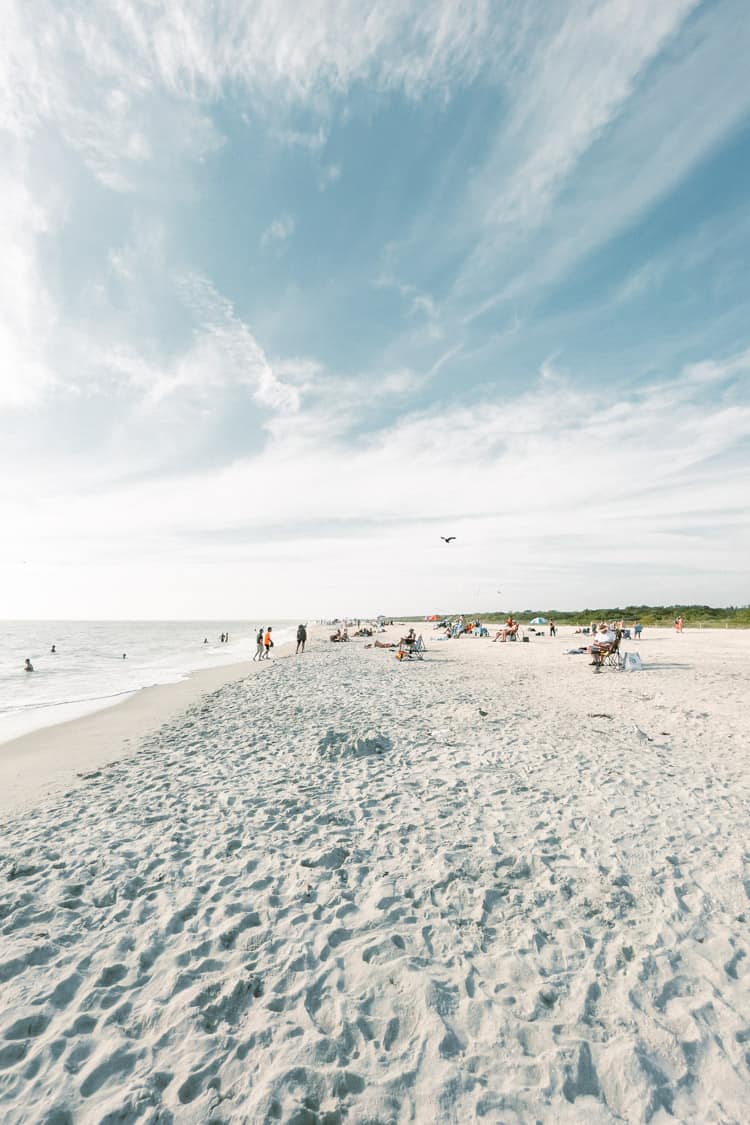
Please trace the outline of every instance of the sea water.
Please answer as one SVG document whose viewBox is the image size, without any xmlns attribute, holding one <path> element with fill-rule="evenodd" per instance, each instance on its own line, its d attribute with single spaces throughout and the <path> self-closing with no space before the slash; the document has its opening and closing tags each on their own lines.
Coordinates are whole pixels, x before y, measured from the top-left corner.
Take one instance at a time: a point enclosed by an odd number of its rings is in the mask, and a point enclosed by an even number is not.
<svg viewBox="0 0 750 1125">
<path fill-rule="evenodd" d="M 196 670 L 249 660 L 255 650 L 255 638 L 260 622 L 142 622 L 0 621 L 0 742 L 116 704 L 146 686 L 178 682 Z M 293 639 L 297 623 L 271 621 L 275 646 Z M 25 658 L 29 658 L 35 671 L 24 672 Z M 228 642 L 220 642 L 221 632 L 228 633 Z"/>
</svg>

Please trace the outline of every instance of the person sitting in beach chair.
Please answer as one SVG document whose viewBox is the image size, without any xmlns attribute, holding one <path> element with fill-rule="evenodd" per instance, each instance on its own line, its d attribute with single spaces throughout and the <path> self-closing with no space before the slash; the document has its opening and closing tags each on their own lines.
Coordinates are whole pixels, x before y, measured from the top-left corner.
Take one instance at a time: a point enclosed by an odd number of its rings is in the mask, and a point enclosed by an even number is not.
<svg viewBox="0 0 750 1125">
<path fill-rule="evenodd" d="M 405 643 L 407 638 L 403 638 L 395 654 L 397 659 L 401 660 L 414 658 L 418 659 L 422 659 L 426 648 L 423 641 L 422 634 L 414 638 L 411 644 Z M 415 631 L 411 630 L 412 634 Z"/>
<path fill-rule="evenodd" d="M 493 639 L 493 643 L 499 639 L 502 643 L 506 642 L 509 637 L 512 640 L 516 640 L 519 626 L 519 623 L 514 621 L 511 615 L 506 621 L 505 625 L 502 629 L 498 631 Z"/>
<path fill-rule="evenodd" d="M 413 647 L 416 642 L 416 635 L 413 627 L 408 630 L 407 636 L 401 637 L 400 642 L 401 646 L 409 648 Z"/>
<path fill-rule="evenodd" d="M 596 639 L 590 649 L 592 656 L 591 665 L 595 667 L 595 671 L 600 671 L 604 663 L 620 667 L 620 660 L 619 647 L 622 634 L 620 630 L 612 630 L 607 624 L 602 624 L 596 634 Z"/>
</svg>

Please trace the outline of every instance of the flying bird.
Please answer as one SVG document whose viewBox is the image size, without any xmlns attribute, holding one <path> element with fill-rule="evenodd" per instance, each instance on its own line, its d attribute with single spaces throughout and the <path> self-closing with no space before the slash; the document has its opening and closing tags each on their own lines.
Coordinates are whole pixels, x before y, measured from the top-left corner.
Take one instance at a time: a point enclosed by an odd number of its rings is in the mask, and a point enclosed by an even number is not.
<svg viewBox="0 0 750 1125">
<path fill-rule="evenodd" d="M 443 537 L 442 535 L 441 538 L 446 544 L 448 544 L 456 538 L 455 536 Z"/>
</svg>

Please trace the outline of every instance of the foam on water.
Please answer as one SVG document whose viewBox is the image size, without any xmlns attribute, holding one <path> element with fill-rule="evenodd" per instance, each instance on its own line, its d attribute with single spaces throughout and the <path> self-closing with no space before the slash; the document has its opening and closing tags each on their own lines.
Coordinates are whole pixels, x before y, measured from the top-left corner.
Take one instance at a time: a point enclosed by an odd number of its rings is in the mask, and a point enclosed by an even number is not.
<svg viewBox="0 0 750 1125">
<path fill-rule="evenodd" d="M 250 658 L 255 650 L 255 635 L 259 623 L 251 622 L 0 622 L 0 742 L 110 706 L 147 686 L 177 682 L 196 670 L 234 663 Z M 276 646 L 293 639 L 296 623 L 281 622 L 272 625 Z M 27 656 L 36 670 L 31 674 L 23 671 Z M 220 633 L 229 632 L 229 643 L 220 643 Z M 51 654 L 53 643 L 58 652 Z"/>
</svg>

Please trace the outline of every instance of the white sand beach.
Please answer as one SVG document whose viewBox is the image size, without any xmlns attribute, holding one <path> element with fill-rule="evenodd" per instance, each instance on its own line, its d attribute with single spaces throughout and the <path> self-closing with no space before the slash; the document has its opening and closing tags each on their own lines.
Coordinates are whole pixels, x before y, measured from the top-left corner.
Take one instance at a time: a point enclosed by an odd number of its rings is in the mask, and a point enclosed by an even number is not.
<svg viewBox="0 0 750 1125">
<path fill-rule="evenodd" d="M 162 724 L 179 716 L 193 703 L 222 686 L 256 673 L 262 664 L 253 662 L 250 652 L 246 660 L 195 671 L 180 681 L 145 688 L 116 704 L 54 726 L 46 727 L 0 744 L 0 817 L 13 810 L 19 811 L 36 803 L 42 798 L 64 791 L 82 771 L 91 770 L 137 752 L 142 738 Z M 294 643 L 275 646 L 273 659 L 282 659 L 294 653 Z"/>
<path fill-rule="evenodd" d="M 274 660 L 199 697 L 121 757 L 125 734 L 91 736 L 101 764 L 40 801 L 21 779 L 16 807 L 0 813 L 0 1119 L 5 1123 L 304 1123 L 563 1122 L 746 1122 L 750 1100 L 750 990 L 747 953 L 750 906 L 748 699 L 750 636 L 747 631 L 646 631 L 636 646 L 645 664 L 639 673 L 594 672 L 585 656 L 563 655 L 579 638 L 563 628 L 557 638 L 503 645 L 470 638 L 440 643 L 427 631 L 425 660 L 398 662 L 389 651 L 328 644 L 318 632 L 304 657 Z M 58 756 L 74 764 L 77 723 L 55 729 Z M 90 720 L 127 723 L 117 707 Z M 51 768 L 40 750 L 38 771 Z"/>
</svg>

